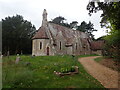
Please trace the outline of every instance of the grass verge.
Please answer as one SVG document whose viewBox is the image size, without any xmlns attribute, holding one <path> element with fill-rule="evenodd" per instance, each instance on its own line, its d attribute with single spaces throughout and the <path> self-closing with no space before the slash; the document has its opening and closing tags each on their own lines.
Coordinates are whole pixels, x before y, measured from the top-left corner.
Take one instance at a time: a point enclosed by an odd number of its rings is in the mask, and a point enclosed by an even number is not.
<svg viewBox="0 0 120 90">
<path fill-rule="evenodd" d="M 93 59 L 97 62 L 99 62 L 104 59 L 103 57 L 100 57 Z"/>
</svg>

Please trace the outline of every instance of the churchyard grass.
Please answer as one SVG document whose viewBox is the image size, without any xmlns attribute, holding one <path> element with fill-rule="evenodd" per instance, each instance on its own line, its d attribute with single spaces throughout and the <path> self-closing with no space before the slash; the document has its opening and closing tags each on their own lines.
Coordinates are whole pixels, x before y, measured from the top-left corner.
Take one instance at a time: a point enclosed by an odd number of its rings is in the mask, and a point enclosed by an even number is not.
<svg viewBox="0 0 120 90">
<path fill-rule="evenodd" d="M 21 59 L 18 64 L 15 64 L 15 62 L 16 56 L 10 56 L 9 58 L 5 57 L 3 57 L 3 65 L 2 72 L 3 88 L 104 88 L 100 83 L 85 71 L 83 67 L 77 60 L 78 57 L 83 57 L 90 56 L 92 55 L 86 55 L 71 57 L 73 56 L 40 56 L 34 57 L 23 55 L 19 57 Z M 79 68 L 79 74 L 69 75 L 65 75 L 67 76 L 60 77 L 55 74 L 54 75 L 54 71 L 60 71 L 62 67 L 63 68 L 68 68 L 72 66 L 78 66 Z"/>
</svg>

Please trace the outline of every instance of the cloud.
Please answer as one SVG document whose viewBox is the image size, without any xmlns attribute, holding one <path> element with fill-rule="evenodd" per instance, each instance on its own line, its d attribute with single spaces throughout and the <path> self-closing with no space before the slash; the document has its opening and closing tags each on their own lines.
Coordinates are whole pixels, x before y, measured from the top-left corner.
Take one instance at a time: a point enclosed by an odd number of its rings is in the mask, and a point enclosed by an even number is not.
<svg viewBox="0 0 120 90">
<path fill-rule="evenodd" d="M 8 16 L 12 16 L 16 14 L 22 15 L 24 18 L 25 19 L 32 22 L 32 24 L 34 24 L 35 25 L 37 29 L 41 26 L 42 19 L 42 15 L 43 9 L 47 9 L 48 15 L 48 20 L 50 20 L 58 16 L 62 16 L 66 18 L 69 23 L 73 21 L 78 21 L 79 23 L 79 24 L 83 21 L 89 22 L 90 20 L 93 24 L 94 23 L 95 28 L 101 30 L 99 22 L 100 22 L 100 18 L 99 16 L 101 12 L 97 14 L 94 14 L 91 18 L 88 14 L 88 11 L 86 9 L 87 3 L 88 5 L 89 0 L 83 0 L 85 1 L 79 0 L 0 0 L 0 12 L 3 12 L 0 14 L 0 18 L 2 19 Z M 96 32 L 95 34 L 97 34 L 94 36 L 98 37 L 99 36 Z M 102 31 L 101 34 L 102 36 Z"/>
</svg>

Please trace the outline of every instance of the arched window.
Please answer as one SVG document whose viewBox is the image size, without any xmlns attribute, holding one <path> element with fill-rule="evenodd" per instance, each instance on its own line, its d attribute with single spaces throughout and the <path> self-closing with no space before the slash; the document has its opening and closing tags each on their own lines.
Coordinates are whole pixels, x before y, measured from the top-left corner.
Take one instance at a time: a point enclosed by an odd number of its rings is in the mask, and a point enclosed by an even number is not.
<svg viewBox="0 0 120 90">
<path fill-rule="evenodd" d="M 60 42 L 60 51 L 61 49 L 61 40 Z"/>
<path fill-rule="evenodd" d="M 40 49 L 42 49 L 42 42 L 40 42 Z"/>
</svg>

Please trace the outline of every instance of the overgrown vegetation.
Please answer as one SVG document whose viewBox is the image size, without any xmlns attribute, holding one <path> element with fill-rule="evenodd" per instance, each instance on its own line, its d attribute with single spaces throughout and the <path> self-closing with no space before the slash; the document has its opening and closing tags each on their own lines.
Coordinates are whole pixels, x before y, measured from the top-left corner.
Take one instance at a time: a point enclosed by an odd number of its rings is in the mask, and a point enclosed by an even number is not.
<svg viewBox="0 0 120 90">
<path fill-rule="evenodd" d="M 120 8 L 119 10 L 120 6 L 120 1 L 118 2 L 96 2 L 93 1 L 89 2 L 89 3 L 87 7 L 87 11 L 88 9 L 89 11 L 90 16 L 92 13 L 96 13 L 96 12 L 101 10 L 104 12 L 101 15 L 102 19 L 101 20 L 101 25 L 102 27 L 106 27 L 109 31 L 110 29 L 110 31 L 106 37 L 105 36 L 106 44 L 104 49 L 104 53 L 103 55 L 111 57 L 118 60 L 119 62 L 120 60 Z"/>
<path fill-rule="evenodd" d="M 15 62 L 16 56 L 10 56 L 8 60 L 8 57 L 3 57 L 3 78 L 2 76 L 3 82 L 3 88 L 104 88 L 100 83 L 86 72 L 83 67 L 77 60 L 78 57 L 84 57 L 89 56 L 91 55 L 86 55 L 74 57 L 74 58 L 71 56 L 40 56 L 36 57 L 26 56 L 22 55 L 21 58 L 20 62 L 17 64 L 15 64 Z M 57 71 L 58 71 L 62 68 L 69 68 L 72 66 L 78 66 L 79 68 L 79 74 L 72 75 L 68 76 L 60 77 L 56 75 L 52 72 Z"/>
</svg>

